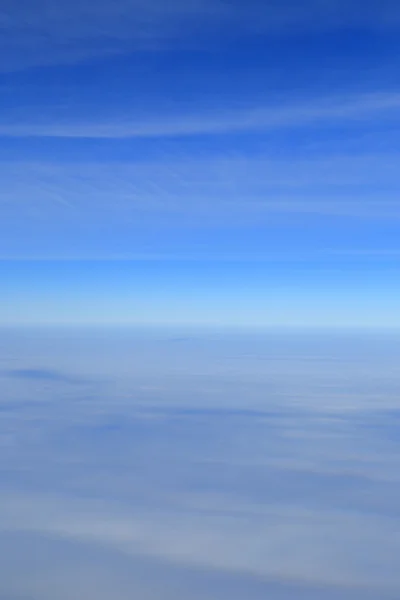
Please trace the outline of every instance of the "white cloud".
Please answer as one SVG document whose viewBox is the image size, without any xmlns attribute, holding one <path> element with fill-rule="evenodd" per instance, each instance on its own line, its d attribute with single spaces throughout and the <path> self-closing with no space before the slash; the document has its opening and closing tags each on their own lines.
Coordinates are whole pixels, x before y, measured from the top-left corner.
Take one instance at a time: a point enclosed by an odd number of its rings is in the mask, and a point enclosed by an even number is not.
<svg viewBox="0 0 400 600">
<path fill-rule="evenodd" d="M 200 567 L 290 582 L 300 581 L 315 584 L 386 588 L 396 588 L 399 584 L 398 574 L 391 560 L 400 550 L 399 541 L 393 532 L 393 518 L 364 515 L 280 505 L 244 505 L 233 497 L 226 497 L 222 505 L 218 510 L 218 498 L 213 498 L 210 510 L 143 510 L 136 508 L 128 512 L 122 505 L 118 507 L 104 501 L 78 501 L 60 496 L 10 495 L 5 493 L 0 503 L 2 519 L 0 526 L 3 531 L 33 532 L 66 540 L 94 545 L 123 553 L 132 557 L 139 556 L 156 558 L 184 567 Z M 371 548 L 380 548 L 379 554 L 374 554 L 373 567 L 371 563 Z"/>
<path fill-rule="evenodd" d="M 133 224 L 149 222 L 172 223 L 205 220 L 216 224 L 253 223 L 275 214 L 305 214 L 336 215 L 366 218 L 400 218 L 400 206 L 397 191 L 399 183 L 398 164 L 400 159 L 396 154 L 368 155 L 279 160 L 261 156 L 250 158 L 230 156 L 202 159 L 188 158 L 126 163 L 0 163 L 3 222 L 14 225 L 28 219 L 33 223 L 55 225 L 59 220 L 72 227 L 81 222 L 90 222 L 93 227 L 108 220 L 116 225 L 129 222 Z"/>
<path fill-rule="evenodd" d="M 127 378 L 132 397 L 123 399 L 117 384 L 105 389 L 100 379 L 91 397 L 85 399 L 77 388 L 68 395 L 50 388 L 43 403 L 43 392 L 27 385 L 26 392 L 35 402 L 19 402 L 15 391 L 2 409 L 2 432 L 14 435 L 13 444 L 1 447 L 0 464 L 3 480 L 0 502 L 0 533 L 38 535 L 90 549 L 97 563 L 96 549 L 115 552 L 134 560 L 139 555 L 183 568 L 203 568 L 235 575 L 247 574 L 262 579 L 378 588 L 377 599 L 387 587 L 399 588 L 400 578 L 395 560 L 400 550 L 400 540 L 394 526 L 398 517 L 399 450 L 385 433 L 398 412 L 398 345 L 394 349 L 380 337 L 334 337 L 282 336 L 267 340 L 262 336 L 199 336 L 181 347 L 155 338 L 129 336 L 125 330 L 121 335 L 95 334 L 92 339 L 78 334 L 27 334 L 8 335 L 0 360 L 23 347 L 25 367 L 39 356 L 45 365 L 58 364 L 60 374 L 68 363 L 87 373 L 111 371 L 117 381 Z M 163 418 L 143 420 L 143 412 L 151 408 L 138 393 L 132 395 L 132 385 L 145 365 L 147 380 L 157 384 L 155 414 Z M 195 398 L 199 379 L 201 385 L 219 385 L 222 391 L 218 406 L 202 392 Z M 376 415 L 377 398 L 371 405 L 362 392 L 375 383 L 382 413 Z M 390 393 L 381 386 L 391 369 L 395 380 Z M 259 378 L 261 397 L 257 400 L 248 381 Z M 356 388 L 359 400 L 349 410 L 344 406 Z M 182 387 L 180 411 L 177 407 L 176 380 Z M 264 391 L 269 387 L 276 394 L 273 401 Z M 256 352 L 263 360 L 259 362 L 249 351 Z M 232 361 L 233 353 L 239 353 L 240 361 Z"/>
<path fill-rule="evenodd" d="M 166 114 L 161 119 L 153 114 L 141 114 L 134 117 L 125 116 L 119 119 L 94 121 L 71 120 L 64 122 L 55 120 L 46 122 L 42 116 L 38 122 L 33 114 L 28 121 L 24 121 L 20 114 L 16 120 L 9 114 L 7 122 L 0 122 L 0 135 L 12 137 L 27 137 L 104 138 L 144 138 L 226 133 L 267 131 L 282 128 L 292 128 L 321 122 L 342 121 L 362 121 L 366 119 L 376 118 L 388 120 L 399 117 L 400 101 L 400 93 L 396 92 L 365 93 L 335 98 L 324 98 L 306 103 L 282 106 L 256 106 L 235 110 L 227 108 L 211 111 L 207 113 L 182 115 Z"/>
</svg>

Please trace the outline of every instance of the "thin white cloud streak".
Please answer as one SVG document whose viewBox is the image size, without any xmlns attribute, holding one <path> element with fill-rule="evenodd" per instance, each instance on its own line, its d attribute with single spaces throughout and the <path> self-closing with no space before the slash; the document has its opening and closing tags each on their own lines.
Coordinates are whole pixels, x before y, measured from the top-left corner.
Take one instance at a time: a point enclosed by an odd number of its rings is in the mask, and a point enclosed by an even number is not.
<svg viewBox="0 0 400 600">
<path fill-rule="evenodd" d="M 372 92 L 334 99 L 325 97 L 311 103 L 283 106 L 256 107 L 238 110 L 218 110 L 208 114 L 179 116 L 166 114 L 161 120 L 153 115 L 141 115 L 135 118 L 126 117 L 119 120 L 96 122 L 82 122 L 78 120 L 67 122 L 34 122 L 34 116 L 30 122 L 12 121 L 0 123 L 0 135 L 6 137 L 39 137 L 96 138 L 114 139 L 121 138 L 144 138 L 184 136 L 211 134 L 223 134 L 239 132 L 254 132 L 285 128 L 292 128 L 321 122 L 342 121 L 362 121 L 366 119 L 377 118 L 387 120 L 400 117 L 400 92 Z"/>
<path fill-rule="evenodd" d="M 202 220 L 212 224 L 254 223 L 275 214 L 309 214 L 364 218 L 398 219 L 400 215 L 400 203 L 398 195 L 400 180 L 398 169 L 400 157 L 395 154 L 384 155 L 340 156 L 328 158 L 277 160 L 261 156 L 256 158 L 218 157 L 198 160 L 191 158 L 131 163 L 0 163 L 0 174 L 2 182 L 2 197 L 1 208 L 4 225 L 16 224 L 28 219 L 33 223 L 49 223 L 53 225 L 60 221 L 71 224 L 90 221 L 92 225 L 106 221 L 118 224 L 198 222 Z"/>
<path fill-rule="evenodd" d="M 27 499 L 15 494 L 5 494 L 1 503 L 2 513 L 1 529 L 7 527 L 26 532 L 31 531 L 72 541 L 99 544 L 132 556 L 141 555 L 165 560 L 174 564 L 246 573 L 265 578 L 276 578 L 285 581 L 303 581 L 311 584 L 369 586 L 396 588 L 399 583 L 398 573 L 391 568 L 390 558 L 399 554 L 399 541 L 393 534 L 393 518 L 347 514 L 341 511 L 309 509 L 295 506 L 269 504 L 263 509 L 256 505 L 245 506 L 228 497 L 229 504 L 223 506 L 228 516 L 199 511 L 161 512 L 157 514 L 133 514 L 126 511 L 117 513 L 104 501 L 96 511 L 84 501 L 31 495 Z M 386 550 L 375 558 L 374 569 L 367 570 L 366 566 L 369 556 L 363 549 L 378 545 Z"/>
<path fill-rule="evenodd" d="M 212 3 L 207 0 L 174 0 L 168 3 L 158 0 L 101 0 L 97 2 L 90 0 L 73 1 L 66 3 L 50 2 L 46 0 L 36 0 L 25 7 L 24 11 L 12 1 L 3 2 L 0 17 L 3 28 L 0 46 L 1 54 L 0 69 L 6 71 L 40 65 L 74 63 L 88 58 L 136 50 L 158 50 L 175 39 L 185 37 L 190 23 L 194 24 L 198 18 L 205 17 L 211 10 L 211 15 L 217 14 L 223 3 Z"/>
<path fill-rule="evenodd" d="M 400 258 L 400 249 L 373 248 L 369 249 L 360 248 L 345 248 L 341 250 L 335 249 L 318 249 L 311 252 L 273 252 L 257 253 L 239 254 L 218 252 L 192 254 L 185 252 L 172 254 L 168 253 L 114 253 L 104 254 L 87 251 L 79 254 L 68 253 L 48 255 L 44 254 L 6 254 L 0 255 L 0 262 L 128 262 L 167 262 L 194 263 L 198 262 L 245 263 L 305 263 L 318 264 L 319 261 L 324 261 L 325 268 L 329 267 L 329 259 L 346 258 L 356 258 L 361 260 L 364 258 L 368 261 L 375 258 L 381 260 L 386 258 L 394 260 L 393 268 L 398 269 L 397 263 Z"/>
<path fill-rule="evenodd" d="M 139 50 L 144 51 L 164 50 L 171 46 L 206 45 L 210 43 L 210 33 L 217 41 L 222 35 L 245 35 L 251 33 L 276 34 L 293 31 L 326 30 L 351 26 L 376 29 L 398 27 L 400 23 L 400 6 L 393 0 L 380 1 L 366 0 L 362 8 L 346 0 L 305 0 L 301 3 L 290 0 L 270 0 L 262 2 L 256 0 L 245 3 L 235 0 L 228 3 L 221 0 L 174 0 L 167 2 L 160 0 L 72 0 L 68 3 L 34 0 L 24 6 L 24 11 L 14 0 L 4 0 L 0 10 L 0 21 L 2 28 L 2 37 L 0 43 L 0 70 L 11 70 L 38 65 L 57 64 L 78 62 L 89 57 Z"/>
<path fill-rule="evenodd" d="M 343 250 L 335 249 L 329 250 L 329 254 L 335 255 L 360 257 L 360 258 L 364 257 L 368 259 L 368 260 L 375 257 L 378 258 L 400 258 L 400 248 L 355 248 L 350 250 L 342 249 Z"/>
</svg>

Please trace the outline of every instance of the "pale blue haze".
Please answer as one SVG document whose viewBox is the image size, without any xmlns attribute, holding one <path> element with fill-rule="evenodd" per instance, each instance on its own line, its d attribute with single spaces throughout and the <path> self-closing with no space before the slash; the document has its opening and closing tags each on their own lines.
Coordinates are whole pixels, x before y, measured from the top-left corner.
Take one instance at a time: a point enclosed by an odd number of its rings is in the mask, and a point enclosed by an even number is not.
<svg viewBox="0 0 400 600">
<path fill-rule="evenodd" d="M 400 338 L 392 334 L 285 332 L 251 333 L 184 330 L 173 328 L 133 329 L 131 328 L 28 328 L 2 329 L 0 355 L 1 415 L 0 444 L 0 598 L 32 600 L 128 600 L 132 599 L 245 600 L 395 600 L 399 595 L 400 439 L 399 380 Z"/>
</svg>

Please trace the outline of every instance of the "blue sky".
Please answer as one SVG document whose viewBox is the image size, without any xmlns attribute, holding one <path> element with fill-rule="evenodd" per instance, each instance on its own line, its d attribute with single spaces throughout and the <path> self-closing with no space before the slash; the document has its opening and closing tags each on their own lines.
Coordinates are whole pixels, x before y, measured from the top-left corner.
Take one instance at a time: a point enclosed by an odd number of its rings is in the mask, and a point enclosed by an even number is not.
<svg viewBox="0 0 400 600">
<path fill-rule="evenodd" d="M 23 10 L 12 1 L 1 4 L 2 38 L 0 44 L 0 174 L 1 183 L 0 270 L 5 289 L 1 303 L 4 322 L 130 322 L 274 325 L 400 325 L 398 310 L 400 241 L 399 161 L 400 97 L 398 74 L 400 63 L 400 5 L 393 0 L 356 2 L 337 0 L 272 1 L 142 0 L 48 2 L 36 0 Z"/>
</svg>

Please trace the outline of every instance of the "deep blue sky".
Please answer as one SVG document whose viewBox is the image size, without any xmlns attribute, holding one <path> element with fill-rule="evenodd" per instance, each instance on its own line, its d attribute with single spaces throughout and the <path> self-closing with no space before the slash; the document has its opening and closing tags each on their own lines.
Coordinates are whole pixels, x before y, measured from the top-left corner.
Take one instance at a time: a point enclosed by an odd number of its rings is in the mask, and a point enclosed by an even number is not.
<svg viewBox="0 0 400 600">
<path fill-rule="evenodd" d="M 35 0 L 22 10 L 18 3 L 4 1 L 0 10 L 2 33 L 0 44 L 0 160 L 1 204 L 0 246 L 3 322 L 154 322 L 331 325 L 400 325 L 398 271 L 400 252 L 399 220 L 400 38 L 400 4 L 394 0 L 353 2 L 342 0 L 269 1 L 153 0 L 73 0 L 67 4 Z"/>
</svg>

